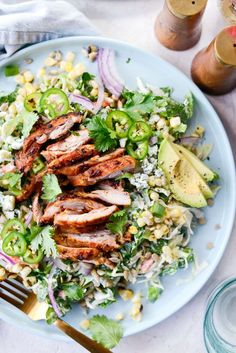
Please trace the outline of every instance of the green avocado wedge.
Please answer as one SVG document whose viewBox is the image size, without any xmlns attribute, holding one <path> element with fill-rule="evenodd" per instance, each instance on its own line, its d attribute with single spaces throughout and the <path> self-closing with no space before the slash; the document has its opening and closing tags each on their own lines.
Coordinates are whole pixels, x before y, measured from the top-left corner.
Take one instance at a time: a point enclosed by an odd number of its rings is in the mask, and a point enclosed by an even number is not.
<svg viewBox="0 0 236 353">
<path fill-rule="evenodd" d="M 215 173 L 210 169 L 193 153 L 181 145 L 173 144 L 175 148 L 181 156 L 182 155 L 187 159 L 201 176 L 204 180 L 208 182 L 212 181 L 217 178 L 217 174 Z"/>
<path fill-rule="evenodd" d="M 214 196 L 210 188 L 198 172 L 188 160 L 183 153 L 179 153 L 177 148 L 175 146 L 179 147 L 165 138 L 161 143 L 160 147 L 158 159 L 159 159 L 159 164 L 163 171 L 166 177 L 169 184 L 170 189 L 173 194 L 175 199 L 186 204 L 190 206 L 199 208 L 207 206 L 207 199 Z"/>
</svg>

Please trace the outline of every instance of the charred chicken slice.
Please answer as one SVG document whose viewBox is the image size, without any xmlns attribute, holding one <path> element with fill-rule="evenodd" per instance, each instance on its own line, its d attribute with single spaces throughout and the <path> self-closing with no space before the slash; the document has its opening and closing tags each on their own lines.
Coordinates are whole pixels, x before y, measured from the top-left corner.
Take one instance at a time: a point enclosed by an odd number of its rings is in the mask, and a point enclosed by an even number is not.
<svg viewBox="0 0 236 353">
<path fill-rule="evenodd" d="M 100 253 L 100 251 L 98 249 L 94 248 L 79 248 L 67 247 L 62 245 L 58 245 L 57 248 L 58 248 L 59 256 L 62 259 L 69 259 L 73 261 L 84 260 L 92 259 L 98 257 L 98 256 Z"/>
<path fill-rule="evenodd" d="M 82 214 L 74 214 L 70 212 L 66 211 L 63 212 L 58 214 L 54 217 L 54 224 L 58 226 L 64 226 L 62 227 L 71 226 L 78 228 L 86 227 L 87 226 L 99 224 L 107 221 L 112 214 L 119 209 L 114 205 L 112 206 L 106 207 L 102 207 L 98 209 L 90 211 L 90 212 Z"/>
<path fill-rule="evenodd" d="M 50 145 L 46 148 L 46 151 L 42 151 L 41 153 L 45 159 L 49 162 L 56 158 L 73 151 L 77 149 L 84 144 L 85 144 L 91 141 L 91 137 L 89 135 L 89 131 L 86 129 L 82 130 L 80 130 L 75 132 L 63 140 Z"/>
<path fill-rule="evenodd" d="M 127 192 L 110 188 L 112 189 L 106 190 L 95 190 L 88 193 L 81 191 L 75 191 L 75 195 L 81 196 L 82 197 L 91 199 L 100 200 L 106 203 L 121 206 L 127 206 L 131 204 L 131 199 L 129 193 Z"/>
<path fill-rule="evenodd" d="M 103 156 L 95 156 L 84 162 L 75 164 L 62 168 L 60 168 L 57 172 L 58 174 L 62 174 L 68 176 L 74 176 L 84 172 L 91 167 L 100 163 L 119 157 L 124 155 L 124 149 L 120 148 L 115 151 L 110 153 Z"/>
<path fill-rule="evenodd" d="M 59 117 L 53 120 L 46 124 L 43 124 L 38 127 L 35 132 L 32 133 L 25 139 L 22 150 L 17 154 L 16 159 L 16 165 L 18 170 L 26 174 L 31 168 L 32 164 L 34 160 L 38 155 L 43 145 L 49 140 L 54 140 L 66 135 L 75 123 L 80 123 L 82 119 L 81 115 L 77 113 L 69 113 L 69 114 Z"/>
<path fill-rule="evenodd" d="M 63 197 L 58 200 L 49 203 L 46 208 L 43 215 L 40 219 L 40 223 L 48 223 L 53 222 L 54 216 L 64 210 L 72 210 L 77 212 L 78 213 L 84 213 L 92 211 L 90 210 L 98 209 L 102 207 L 104 207 L 104 205 L 95 201 L 89 199 L 85 199 L 77 197 L 67 196 L 69 195 L 63 195 Z"/>
<path fill-rule="evenodd" d="M 119 248 L 119 246 L 116 242 L 116 236 L 109 231 L 105 229 L 99 230 L 94 232 L 88 233 L 72 234 L 74 233 L 58 233 L 54 236 L 54 240 L 55 240 L 57 244 L 69 247 L 75 247 L 82 248 L 80 247 L 96 248 L 104 252 L 111 251 L 115 249 Z"/>
<path fill-rule="evenodd" d="M 98 152 L 95 147 L 94 145 L 90 144 L 86 145 L 83 145 L 79 147 L 75 150 L 71 152 L 65 154 L 53 160 L 48 164 L 47 169 L 50 173 L 54 172 L 58 169 L 68 165 L 70 165 L 80 160 L 83 160 L 90 157 L 98 154 Z"/>
<path fill-rule="evenodd" d="M 119 157 L 96 165 L 90 168 L 86 171 L 76 176 L 72 176 L 68 177 L 70 181 L 73 186 L 87 186 L 95 184 L 100 181 L 105 179 L 116 178 L 124 172 L 131 171 L 135 169 L 135 159 L 130 156 L 122 156 L 124 157 Z"/>
</svg>

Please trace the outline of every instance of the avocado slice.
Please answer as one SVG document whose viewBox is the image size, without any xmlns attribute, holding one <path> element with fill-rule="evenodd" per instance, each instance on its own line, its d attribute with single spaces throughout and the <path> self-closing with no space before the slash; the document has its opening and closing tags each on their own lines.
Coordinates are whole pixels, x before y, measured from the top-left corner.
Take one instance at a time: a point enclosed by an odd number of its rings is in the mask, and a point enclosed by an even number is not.
<svg viewBox="0 0 236 353">
<path fill-rule="evenodd" d="M 158 157 L 160 166 L 162 169 L 169 183 L 170 190 L 171 190 L 175 198 L 175 199 L 193 207 L 197 207 L 198 208 L 207 206 L 206 198 L 212 197 L 212 191 L 192 165 L 183 154 L 179 154 L 175 147 L 173 143 L 166 139 L 164 139 L 161 144 Z"/>
<path fill-rule="evenodd" d="M 205 181 L 209 182 L 215 179 L 217 175 L 210 169 L 193 153 L 181 145 L 173 144 L 175 148 L 178 152 L 180 155 L 184 155 L 184 156 L 192 165 Z"/>
</svg>

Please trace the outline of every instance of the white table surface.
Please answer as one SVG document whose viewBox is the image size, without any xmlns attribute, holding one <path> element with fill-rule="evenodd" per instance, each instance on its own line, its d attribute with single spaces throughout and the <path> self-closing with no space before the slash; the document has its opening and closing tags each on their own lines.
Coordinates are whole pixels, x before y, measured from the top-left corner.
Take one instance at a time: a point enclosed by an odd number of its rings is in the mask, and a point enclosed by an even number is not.
<svg viewBox="0 0 236 353">
<path fill-rule="evenodd" d="M 195 53 L 201 48 L 208 44 L 225 24 L 217 7 L 217 0 L 209 0 L 203 23 L 203 32 L 200 42 L 193 48 L 184 52 L 173 52 L 161 46 L 154 37 L 153 28 L 155 17 L 162 7 L 163 0 L 69 0 L 83 10 L 86 14 L 97 26 L 105 36 L 126 41 L 155 54 L 160 56 L 173 64 L 189 76 L 191 61 Z M 141 353 L 153 353 L 157 352 L 164 353 L 201 353 L 205 352 L 202 334 L 202 323 L 207 297 L 214 287 L 222 280 L 230 276 L 235 276 L 236 260 L 235 252 L 236 246 L 236 228 L 235 226 L 230 241 L 220 264 L 209 281 L 193 300 L 171 317 L 158 325 L 140 334 L 124 339 L 114 352 Z M 33 335 L 23 330 L 0 321 L 0 352 L 5 353 L 80 353 L 86 352 L 73 342 L 70 344 L 52 341 Z M 236 89 L 232 93 L 219 97 L 208 97 L 218 112 L 227 131 L 236 157 Z"/>
</svg>

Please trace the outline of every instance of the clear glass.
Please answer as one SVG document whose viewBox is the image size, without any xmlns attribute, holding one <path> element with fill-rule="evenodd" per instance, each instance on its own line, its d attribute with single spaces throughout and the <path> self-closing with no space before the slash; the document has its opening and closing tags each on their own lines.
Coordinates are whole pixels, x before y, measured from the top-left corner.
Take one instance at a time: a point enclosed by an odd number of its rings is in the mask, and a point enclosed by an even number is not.
<svg viewBox="0 0 236 353">
<path fill-rule="evenodd" d="M 218 286 L 213 292 L 210 296 L 208 300 L 204 322 L 204 335 L 205 345 L 208 353 L 236 353 L 236 278 L 232 278 L 225 281 Z"/>
<path fill-rule="evenodd" d="M 227 22 L 230 24 L 236 24 L 236 0 L 218 0 L 219 2 L 220 9 Z"/>
</svg>

